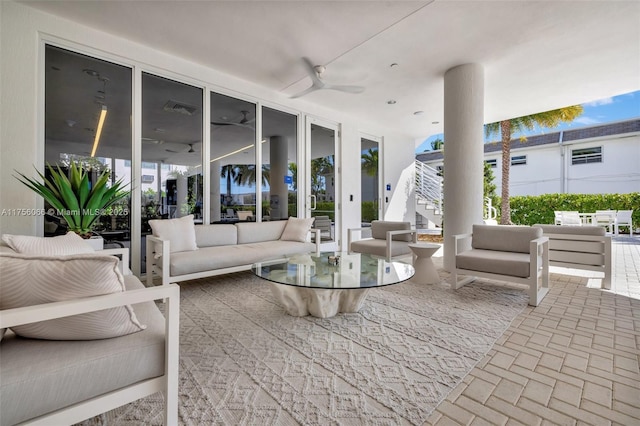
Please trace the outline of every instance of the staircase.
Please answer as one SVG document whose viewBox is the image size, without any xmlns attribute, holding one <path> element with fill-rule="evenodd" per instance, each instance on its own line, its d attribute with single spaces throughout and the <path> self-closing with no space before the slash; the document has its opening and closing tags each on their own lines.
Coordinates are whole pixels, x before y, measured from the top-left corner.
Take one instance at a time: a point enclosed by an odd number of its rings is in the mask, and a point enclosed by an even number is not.
<svg viewBox="0 0 640 426">
<path fill-rule="evenodd" d="M 439 175 L 437 170 L 416 159 L 415 164 L 416 190 L 416 225 L 428 228 L 440 227 L 442 224 L 442 216 L 443 212 L 442 205 L 443 196 L 442 192 L 443 186 L 443 178 Z"/>
</svg>

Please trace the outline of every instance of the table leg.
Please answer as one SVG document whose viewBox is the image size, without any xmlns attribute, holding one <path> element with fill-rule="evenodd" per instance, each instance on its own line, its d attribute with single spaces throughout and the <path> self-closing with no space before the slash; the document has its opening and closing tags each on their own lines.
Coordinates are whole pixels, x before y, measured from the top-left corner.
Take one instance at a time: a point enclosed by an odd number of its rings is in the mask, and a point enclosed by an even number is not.
<svg viewBox="0 0 640 426">
<path fill-rule="evenodd" d="M 440 282 L 440 278 L 431 257 L 417 257 L 414 263 L 415 273 L 414 277 L 412 281 L 422 284 L 435 284 Z"/>
</svg>

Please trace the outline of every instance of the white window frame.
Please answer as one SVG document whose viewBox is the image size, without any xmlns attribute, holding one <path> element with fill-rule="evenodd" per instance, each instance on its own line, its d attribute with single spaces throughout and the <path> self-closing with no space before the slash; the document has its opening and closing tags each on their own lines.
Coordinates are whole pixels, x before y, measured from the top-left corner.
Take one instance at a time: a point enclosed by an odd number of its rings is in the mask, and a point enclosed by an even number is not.
<svg viewBox="0 0 640 426">
<path fill-rule="evenodd" d="M 577 165 L 599 163 L 603 162 L 603 146 L 592 147 L 575 149 L 571 149 L 571 165 Z"/>
</svg>

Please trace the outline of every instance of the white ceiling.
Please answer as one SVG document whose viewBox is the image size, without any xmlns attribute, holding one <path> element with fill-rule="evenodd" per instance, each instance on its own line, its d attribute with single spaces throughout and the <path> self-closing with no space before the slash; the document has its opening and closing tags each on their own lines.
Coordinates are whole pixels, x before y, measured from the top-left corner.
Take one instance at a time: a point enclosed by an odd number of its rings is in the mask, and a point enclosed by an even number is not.
<svg viewBox="0 0 640 426">
<path fill-rule="evenodd" d="M 640 2 L 634 1 L 403 1 L 372 2 L 362 1 L 82 1 L 23 1 L 28 5 L 208 66 L 273 90 L 286 97 L 310 86 L 301 58 L 306 57 L 319 64 L 327 65 L 325 78 L 328 83 L 364 85 L 367 91 L 358 95 L 329 91 L 314 92 L 301 99 L 403 130 L 417 138 L 442 132 L 443 76 L 449 67 L 473 62 L 485 67 L 485 121 L 490 122 L 612 96 L 640 89 Z M 398 101 L 394 106 L 386 103 L 391 99 Z M 423 115 L 415 116 L 414 111 L 425 111 Z"/>
</svg>

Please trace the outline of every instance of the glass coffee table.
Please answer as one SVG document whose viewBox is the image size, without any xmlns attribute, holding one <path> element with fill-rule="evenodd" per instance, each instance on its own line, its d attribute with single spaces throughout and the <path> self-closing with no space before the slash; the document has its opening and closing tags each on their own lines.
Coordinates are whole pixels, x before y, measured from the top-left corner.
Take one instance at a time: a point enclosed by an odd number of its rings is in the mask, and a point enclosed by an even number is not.
<svg viewBox="0 0 640 426">
<path fill-rule="evenodd" d="M 303 316 L 310 315 L 322 318 L 332 317 L 341 312 L 357 312 L 362 306 L 368 292 L 371 288 L 386 286 L 401 283 L 411 278 L 415 272 L 413 265 L 397 262 L 390 262 L 364 254 L 331 253 L 316 255 L 297 255 L 286 258 L 257 263 L 252 266 L 251 271 L 257 276 L 268 281 L 273 294 L 284 307 L 287 313 L 293 316 Z M 341 256 L 336 264 L 331 263 L 329 257 Z"/>
</svg>

